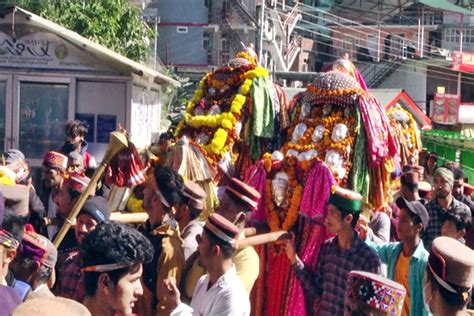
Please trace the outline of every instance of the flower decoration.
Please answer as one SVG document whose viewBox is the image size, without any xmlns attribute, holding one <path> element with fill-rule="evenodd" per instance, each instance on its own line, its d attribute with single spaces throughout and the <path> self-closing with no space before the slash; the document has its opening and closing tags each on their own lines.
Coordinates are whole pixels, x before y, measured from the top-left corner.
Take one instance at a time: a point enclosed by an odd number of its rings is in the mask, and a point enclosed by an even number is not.
<svg viewBox="0 0 474 316">
<path fill-rule="evenodd" d="M 262 67 L 258 67 L 254 59 L 248 53 L 242 52 L 236 57 L 246 59 L 250 63 L 242 63 L 235 67 L 225 66 L 212 73 L 208 73 L 199 83 L 199 87 L 187 105 L 183 120 L 178 125 L 175 133 L 179 138 L 186 133 L 192 140 L 199 134 L 204 132 L 209 136 L 207 144 L 200 144 L 210 162 L 214 165 L 222 158 L 225 153 L 231 151 L 235 140 L 239 139 L 237 126 L 245 112 L 247 114 L 252 110 L 247 106 L 251 105 L 250 94 L 254 79 L 263 76 L 268 77 L 268 71 Z"/>
<path fill-rule="evenodd" d="M 265 185 L 265 198 L 264 196 L 265 205 L 268 211 L 269 217 L 269 224 L 271 231 L 283 230 L 288 231 L 293 227 L 297 220 L 303 192 L 303 188 L 296 178 L 296 169 L 297 159 L 293 156 L 286 156 L 283 162 L 283 169 L 288 175 L 289 179 L 287 193 L 287 201 L 289 201 L 289 205 L 285 208 L 280 207 L 277 213 L 277 211 L 272 198 L 272 191 L 271 187 L 272 183 L 272 179 L 267 179 Z M 267 160 L 268 156 L 266 156 Z"/>
</svg>

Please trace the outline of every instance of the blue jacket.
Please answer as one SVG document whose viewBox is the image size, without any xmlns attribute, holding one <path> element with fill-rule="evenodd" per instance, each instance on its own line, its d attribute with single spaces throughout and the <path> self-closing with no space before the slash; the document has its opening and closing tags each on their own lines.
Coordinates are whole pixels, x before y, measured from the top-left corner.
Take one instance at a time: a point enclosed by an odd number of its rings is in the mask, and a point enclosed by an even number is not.
<svg viewBox="0 0 474 316">
<path fill-rule="evenodd" d="M 420 242 L 413 253 L 409 263 L 409 271 L 410 315 L 416 316 L 423 315 L 431 315 L 424 307 L 423 293 L 424 281 L 424 277 L 429 255 L 428 251 L 424 248 L 422 240 Z M 402 249 L 402 242 L 394 242 L 382 244 L 376 244 L 370 241 L 366 241 L 367 244 L 378 253 L 381 261 L 388 266 L 387 273 L 388 273 L 387 277 L 392 280 L 395 280 L 395 273 L 397 261 Z"/>
</svg>

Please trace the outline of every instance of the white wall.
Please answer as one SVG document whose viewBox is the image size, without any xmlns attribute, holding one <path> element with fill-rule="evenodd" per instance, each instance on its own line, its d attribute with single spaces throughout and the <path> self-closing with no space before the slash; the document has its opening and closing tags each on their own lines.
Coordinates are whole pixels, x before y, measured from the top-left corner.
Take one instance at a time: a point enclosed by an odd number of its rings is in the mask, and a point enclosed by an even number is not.
<svg viewBox="0 0 474 316">
<path fill-rule="evenodd" d="M 394 73 L 381 84 L 378 88 L 391 88 L 404 89 L 423 111 L 425 109 L 427 80 L 426 69 L 426 65 L 414 61 L 408 60 L 400 66 Z"/>
</svg>

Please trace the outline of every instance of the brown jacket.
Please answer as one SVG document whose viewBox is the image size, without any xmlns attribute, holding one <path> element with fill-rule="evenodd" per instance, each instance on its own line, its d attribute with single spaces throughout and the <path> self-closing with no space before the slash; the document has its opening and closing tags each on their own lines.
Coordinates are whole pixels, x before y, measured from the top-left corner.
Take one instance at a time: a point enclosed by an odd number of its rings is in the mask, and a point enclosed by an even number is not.
<svg viewBox="0 0 474 316">
<path fill-rule="evenodd" d="M 162 244 L 162 251 L 156 266 L 157 277 L 156 284 L 156 297 L 159 303 L 155 306 L 152 306 L 153 304 L 152 292 L 146 287 L 144 287 L 144 294 L 137 305 L 136 313 L 140 315 L 153 315 L 153 311 L 155 311 L 155 315 L 168 315 L 172 312 L 172 307 L 168 305 L 163 295 L 164 291 L 163 281 L 167 278 L 174 278 L 179 283 L 182 269 L 184 265 L 184 261 L 183 241 L 180 236 L 178 229 L 168 224 L 164 224 L 152 230 L 152 234 L 158 234 L 163 235 Z"/>
</svg>

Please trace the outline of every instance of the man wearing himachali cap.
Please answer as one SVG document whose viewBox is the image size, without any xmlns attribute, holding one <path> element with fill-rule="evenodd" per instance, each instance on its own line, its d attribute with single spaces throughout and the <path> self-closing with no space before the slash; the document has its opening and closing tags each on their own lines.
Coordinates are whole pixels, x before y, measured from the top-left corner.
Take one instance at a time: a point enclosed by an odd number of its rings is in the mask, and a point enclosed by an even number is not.
<svg viewBox="0 0 474 316">
<path fill-rule="evenodd" d="M 244 231 L 245 225 L 250 212 L 256 210 L 260 196 L 258 191 L 236 178 L 232 178 L 227 186 L 225 191 L 221 199 L 217 213 L 221 215 L 228 220 L 235 224 L 240 229 L 239 239 L 245 239 Z M 250 295 L 254 282 L 258 277 L 260 264 L 258 255 L 252 246 L 248 246 L 244 248 L 237 250 L 232 259 L 235 266 L 239 278 Z"/>
<path fill-rule="evenodd" d="M 319 315 L 344 315 L 344 296 L 347 286 L 349 271 L 358 270 L 380 274 L 381 263 L 377 254 L 362 241 L 354 230 L 360 213 L 362 196 L 358 193 L 338 187 L 330 196 L 327 207 L 327 214 L 325 220 L 326 227 L 330 233 L 337 235 L 323 243 L 319 256 L 316 271 L 309 270 L 296 254 L 293 242 L 285 241 L 286 252 L 298 279 L 306 294 L 320 300 Z"/>
<path fill-rule="evenodd" d="M 81 195 L 85 190 L 90 181 L 89 178 L 77 173 L 72 173 L 67 176 L 60 189 L 53 191 L 53 200 L 57 207 L 57 219 L 60 225 L 61 225 L 68 216 L 70 212 Z M 59 274 L 64 262 L 71 252 L 76 251 L 79 245 L 75 235 L 75 231 L 71 229 L 67 233 L 62 242 L 58 248 L 58 260 L 57 269 Z M 55 236 L 53 236 L 52 240 L 54 240 Z"/>
<path fill-rule="evenodd" d="M 57 250 L 53 243 L 45 237 L 31 231 L 27 231 L 24 235 L 16 256 L 11 265 L 11 269 L 17 279 L 27 283 L 31 286 L 31 290 L 28 295 L 27 299 L 42 297 L 54 297 L 53 293 L 49 289 L 55 282 L 56 277 L 55 272 L 55 266 L 57 258 Z"/>
<path fill-rule="evenodd" d="M 43 186 L 41 199 L 46 210 L 47 216 L 49 218 L 55 218 L 57 206 L 54 202 L 52 192 L 60 190 L 64 179 L 64 174 L 66 173 L 67 163 L 67 157 L 59 152 L 51 151 L 45 154 L 42 165 Z M 52 239 L 59 229 L 56 225 L 51 225 L 47 227 L 48 233 L 48 238 Z"/>
<path fill-rule="evenodd" d="M 205 276 L 201 277 L 194 292 L 190 307 L 180 301 L 180 293 L 173 279 L 164 280 L 167 287 L 165 294 L 167 299 L 174 308 L 171 314 L 172 316 L 197 315 L 231 315 L 235 316 L 250 315 L 250 301 L 246 290 L 237 276 L 235 267 L 232 260 L 235 250 L 236 244 L 240 231 L 235 225 L 218 214 L 212 214 L 207 221 L 202 234 L 198 238 L 198 246 L 199 260 L 201 264 L 208 272 Z"/>
<path fill-rule="evenodd" d="M 472 295 L 472 289 L 474 282 L 474 251 L 454 239 L 447 237 L 438 237 L 433 241 L 426 271 L 425 284 L 423 291 L 425 304 L 434 315 L 448 315 L 452 316 L 463 315 L 467 315 L 466 307 Z"/>
</svg>

